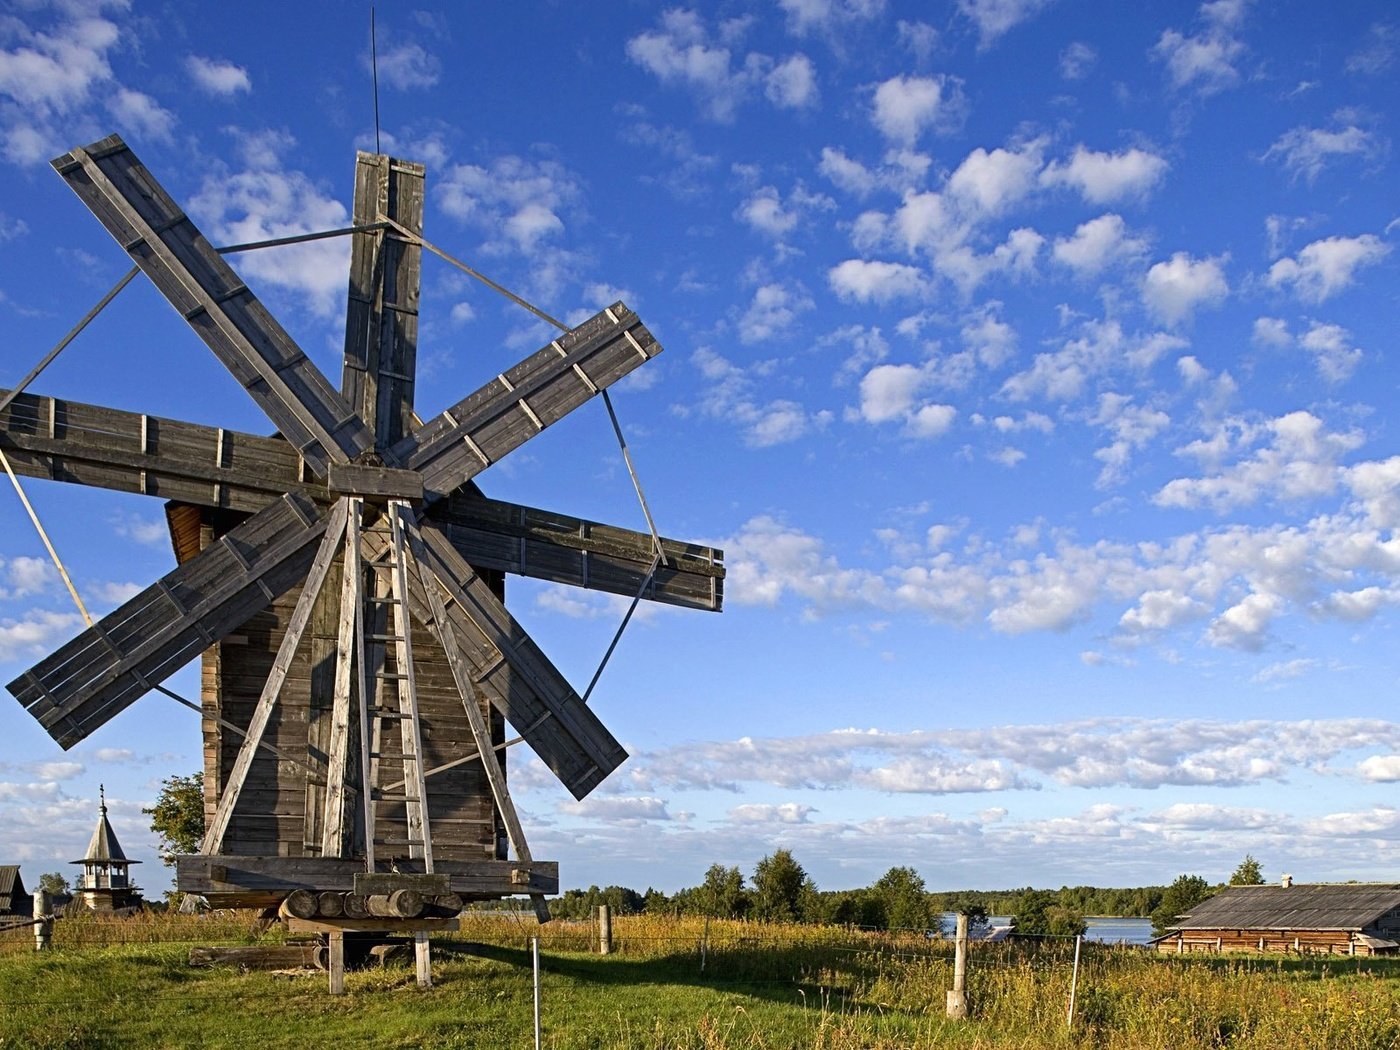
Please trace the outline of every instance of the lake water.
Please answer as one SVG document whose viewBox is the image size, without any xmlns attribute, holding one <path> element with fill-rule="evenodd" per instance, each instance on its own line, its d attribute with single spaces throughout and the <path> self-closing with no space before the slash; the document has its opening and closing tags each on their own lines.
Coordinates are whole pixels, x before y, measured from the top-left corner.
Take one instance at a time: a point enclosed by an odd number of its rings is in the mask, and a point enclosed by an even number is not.
<svg viewBox="0 0 1400 1050">
<path fill-rule="evenodd" d="M 1113 944 L 1146 945 L 1152 940 L 1152 924 L 1149 918 L 1117 917 L 1089 917 L 1085 919 L 1087 927 L 1085 937 L 1087 941 Z M 955 915 L 946 912 L 943 917 L 943 927 L 945 935 L 951 937 L 955 929 Z M 1009 923 L 1009 918 L 1004 916 L 991 916 L 988 923 L 993 926 L 1002 926 Z"/>
</svg>

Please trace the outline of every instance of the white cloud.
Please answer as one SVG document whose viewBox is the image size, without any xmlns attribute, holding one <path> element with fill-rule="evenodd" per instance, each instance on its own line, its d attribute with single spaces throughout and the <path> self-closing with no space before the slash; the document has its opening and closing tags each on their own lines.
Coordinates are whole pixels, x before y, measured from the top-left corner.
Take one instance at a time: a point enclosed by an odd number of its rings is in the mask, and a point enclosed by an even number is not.
<svg viewBox="0 0 1400 1050">
<path fill-rule="evenodd" d="M 1394 62 L 1400 35 L 1395 26 L 1382 22 L 1377 22 L 1370 27 L 1365 43 L 1348 57 L 1345 64 L 1346 71 L 1355 75 L 1378 75 L 1388 70 Z"/>
<path fill-rule="evenodd" d="M 1059 71 L 1064 79 L 1073 81 L 1085 78 L 1096 63 L 1098 58 L 1097 51 L 1090 45 L 1081 41 L 1073 41 L 1061 52 L 1059 58 Z"/>
<path fill-rule="evenodd" d="M 389 48 L 380 53 L 377 60 L 378 75 L 381 81 L 390 87 L 402 91 L 431 88 L 437 84 L 441 75 L 441 61 L 418 43 L 404 42 Z M 370 62 L 367 57 L 364 65 L 369 66 Z"/>
<path fill-rule="evenodd" d="M 995 215 L 1026 198 L 1035 189 L 1042 162 L 1043 140 L 1036 139 L 1012 150 L 997 148 L 989 152 L 979 147 L 970 152 L 948 179 L 946 192 L 975 213 Z"/>
<path fill-rule="evenodd" d="M 860 385 L 860 413 L 865 422 L 880 423 L 904 418 L 912 409 L 917 395 L 927 382 L 927 374 L 917 366 L 905 364 L 901 365 L 880 365 L 870 370 L 863 378 Z"/>
<path fill-rule="evenodd" d="M 1212 3 L 1203 3 L 1199 9 L 1205 25 L 1201 32 L 1188 36 L 1174 29 L 1164 30 L 1151 52 L 1153 57 L 1165 63 L 1172 86 L 1178 90 L 1193 90 L 1203 96 L 1216 93 L 1234 85 L 1240 79 L 1236 64 L 1245 52 L 1245 47 L 1232 31 L 1240 26 L 1247 3 L 1242 0 L 1217 0 Z"/>
<path fill-rule="evenodd" d="M 246 93 L 252 90 L 251 80 L 245 68 L 228 61 L 190 54 L 185 61 L 185 68 L 200 89 L 210 94 L 227 97 L 231 97 L 241 92 Z"/>
<path fill-rule="evenodd" d="M 815 811 L 812 806 L 796 803 L 770 804 L 760 804 L 754 803 L 737 806 L 729 810 L 729 819 L 737 823 L 754 824 L 784 824 L 788 825 L 808 823 L 809 815 Z"/>
<path fill-rule="evenodd" d="M 56 582 L 58 578 L 57 573 L 50 561 L 40 558 L 22 555 L 0 560 L 0 565 L 3 569 L 5 586 L 0 594 L 7 598 L 18 598 L 40 593 Z"/>
<path fill-rule="evenodd" d="M 966 115 L 966 103 L 960 79 L 943 75 L 924 77 L 899 75 L 880 83 L 874 91 L 873 122 L 885 138 L 910 148 L 924 132 L 947 133 L 960 127 Z"/>
<path fill-rule="evenodd" d="M 1100 395 L 1097 411 L 1089 420 L 1093 425 L 1103 428 L 1112 438 L 1111 444 L 1095 450 L 1094 457 L 1104 464 L 1096 483 L 1101 489 L 1120 483 L 1125 475 L 1133 453 L 1147 446 L 1151 440 L 1169 426 L 1171 419 L 1166 413 L 1148 406 L 1134 404 L 1130 396 L 1112 392 L 1107 392 Z"/>
<path fill-rule="evenodd" d="M 1400 753 L 1389 755 L 1372 755 L 1358 763 L 1356 769 L 1361 779 L 1376 783 L 1392 783 L 1400 781 Z"/>
<path fill-rule="evenodd" d="M 652 822 L 668 822 L 674 819 L 669 812 L 665 800 L 653 796 L 629 797 L 596 794 L 582 801 L 569 801 L 560 803 L 558 809 L 563 813 L 589 820 L 599 820 L 631 826 L 644 826 Z"/>
<path fill-rule="evenodd" d="M 768 447 L 793 441 L 827 425 L 832 417 L 829 411 L 809 412 L 796 402 L 787 399 L 759 400 L 755 375 L 770 370 L 761 364 L 749 372 L 704 346 L 694 353 L 694 360 L 704 382 L 700 398 L 694 409 L 706 417 L 727 421 L 742 430 L 746 443 L 752 447 Z M 672 410 L 683 417 L 693 410 L 690 405 L 676 405 Z"/>
<path fill-rule="evenodd" d="M 1338 325 L 1314 322 L 1309 329 L 1299 340 L 1299 345 L 1314 354 L 1318 371 L 1322 378 L 1329 383 L 1340 383 L 1350 378 L 1363 357 L 1362 349 L 1352 345 L 1350 331 Z"/>
<path fill-rule="evenodd" d="M 1379 151 L 1380 143 L 1373 133 L 1351 123 L 1333 130 L 1300 126 L 1289 130 L 1279 137 L 1264 154 L 1265 159 L 1276 159 L 1297 178 L 1302 177 L 1311 184 L 1333 160 L 1346 157 L 1371 158 Z"/>
<path fill-rule="evenodd" d="M 828 274 L 828 281 L 833 291 L 842 299 L 862 303 L 886 303 L 898 299 L 921 297 L 926 292 L 927 282 L 919 269 L 905 264 L 874 260 L 849 259 L 831 268 Z"/>
<path fill-rule="evenodd" d="M 174 113 L 160 106 L 154 98 L 141 92 L 126 88 L 120 88 L 106 100 L 107 107 L 123 130 L 133 135 L 163 141 L 169 141 L 176 120 Z"/>
<path fill-rule="evenodd" d="M 1229 287 L 1219 258 L 1194 259 L 1187 252 L 1177 252 L 1167 261 L 1155 263 L 1144 277 L 1142 293 L 1145 307 L 1165 325 L 1177 325 L 1190 320 L 1199 307 L 1219 305 L 1228 295 Z"/>
<path fill-rule="evenodd" d="M 1266 278 L 1269 285 L 1278 288 L 1291 287 L 1301 301 L 1311 303 L 1321 303 L 1349 286 L 1358 270 L 1378 263 L 1390 253 L 1390 247 L 1374 235 L 1365 234 L 1355 237 L 1332 236 L 1307 244 L 1295 257 L 1278 259 L 1270 269 Z"/>
<path fill-rule="evenodd" d="M 958 11 L 975 24 L 979 33 L 979 49 L 987 49 L 1002 35 L 1017 25 L 1029 19 L 1054 0 L 958 0 Z"/>
<path fill-rule="evenodd" d="M 558 240 L 567 228 L 562 216 L 579 206 L 584 191 L 576 175 L 558 162 L 546 159 L 537 161 L 512 155 L 495 156 L 487 165 L 458 164 L 447 171 L 438 187 L 438 199 L 445 213 L 484 232 L 492 250 L 511 250 L 523 253 L 535 252 L 543 243 Z"/>
<path fill-rule="evenodd" d="M 775 186 L 763 186 L 753 191 L 741 204 L 734 216 L 756 231 L 780 241 L 798 226 L 804 213 L 828 210 L 834 207 L 834 202 L 824 195 L 811 193 L 799 183 L 785 201 Z"/>
<path fill-rule="evenodd" d="M 810 297 L 799 286 L 790 288 L 779 283 L 770 283 L 757 288 L 751 302 L 738 321 L 738 329 L 741 341 L 747 344 L 764 342 L 784 333 L 793 325 L 799 314 L 812 309 L 814 305 Z"/>
<path fill-rule="evenodd" d="M 765 93 L 769 100 L 780 108 L 799 109 L 814 107 L 819 103 L 819 96 L 815 66 L 806 55 L 798 53 L 781 62 L 770 71 L 765 80 Z"/>
<path fill-rule="evenodd" d="M 720 123 L 732 123 L 740 106 L 753 96 L 760 87 L 770 102 L 781 108 L 806 108 L 816 105 L 819 98 L 814 64 L 801 52 L 778 62 L 764 53 L 750 52 L 741 58 L 731 50 L 750 25 L 752 18 L 739 18 L 720 23 L 717 35 L 711 33 L 700 13 L 674 7 L 661 15 L 658 25 L 627 40 L 627 57 L 663 82 L 685 88 L 694 95 L 708 118 Z M 797 5 L 805 10 L 813 5 L 807 3 Z"/>
<path fill-rule="evenodd" d="M 244 243 L 326 230 L 349 224 L 346 208 L 300 171 L 252 170 L 208 177 L 188 206 L 215 243 Z M 328 318 L 339 311 L 345 293 L 350 244 L 345 239 L 331 239 L 242 254 L 235 263 L 240 272 L 299 295 L 318 315 Z"/>
<path fill-rule="evenodd" d="M 1046 167 L 1041 177 L 1044 184 L 1051 187 L 1064 186 L 1078 191 L 1089 204 L 1102 205 L 1143 197 L 1163 179 L 1169 166 L 1163 157 L 1136 147 L 1115 153 L 1090 150 L 1081 144 L 1077 146 L 1068 162 L 1053 162 Z"/>
<path fill-rule="evenodd" d="M 1208 439 L 1185 446 L 1178 451 L 1217 468 L 1203 477 L 1174 479 L 1163 486 L 1153 498 L 1159 506 L 1186 508 L 1209 506 L 1218 513 L 1264 500 L 1289 502 L 1319 498 L 1334 493 L 1344 480 L 1340 459 L 1360 446 L 1362 439 L 1358 431 L 1340 433 L 1327 430 L 1322 420 L 1306 411 L 1295 411 L 1257 425 L 1226 420 Z M 1218 460 L 1237 451 L 1241 457 L 1227 466 L 1216 465 Z"/>
<path fill-rule="evenodd" d="M 885 9 L 885 0 L 778 0 L 779 5 L 787 16 L 788 29 L 798 37 L 817 33 L 835 34 L 848 26 L 876 19 Z"/>
<path fill-rule="evenodd" d="M 1112 212 L 1080 224 L 1072 237 L 1056 238 L 1052 250 L 1052 258 L 1069 267 L 1078 275 L 1088 277 L 1097 275 L 1114 263 L 1143 256 L 1148 248 L 1147 239 L 1131 235 L 1122 217 Z"/>
<path fill-rule="evenodd" d="M 82 618 L 76 613 L 61 613 L 39 610 L 30 610 L 21 620 L 9 619 L 0 620 L 0 661 L 6 661 L 38 657 L 50 651 L 69 636 L 76 634 L 83 624 Z"/>
</svg>

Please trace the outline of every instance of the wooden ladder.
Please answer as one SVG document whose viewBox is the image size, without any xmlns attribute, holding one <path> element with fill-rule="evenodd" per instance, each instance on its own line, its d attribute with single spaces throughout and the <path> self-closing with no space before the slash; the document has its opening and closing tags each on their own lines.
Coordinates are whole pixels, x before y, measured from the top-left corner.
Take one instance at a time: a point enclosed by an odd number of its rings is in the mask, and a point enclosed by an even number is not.
<svg viewBox="0 0 1400 1050">
<path fill-rule="evenodd" d="M 368 796 L 365 807 L 365 847 L 369 870 L 373 871 L 375 846 L 407 846 L 409 857 L 423 860 L 425 873 L 434 872 L 421 731 L 411 639 L 412 628 L 407 602 L 408 588 L 402 501 L 389 501 L 387 517 L 366 531 L 381 538 L 381 553 L 363 561 L 369 579 L 365 597 L 366 645 L 383 649 L 369 660 L 365 706 L 370 730 Z M 404 804 L 407 827 L 406 838 L 377 837 L 377 807 L 383 803 Z M 398 723 L 400 751 L 386 752 L 384 745 L 392 723 Z M 394 655 L 392 672 L 384 655 L 391 647 Z M 386 789 L 396 765 L 402 775 Z"/>
</svg>

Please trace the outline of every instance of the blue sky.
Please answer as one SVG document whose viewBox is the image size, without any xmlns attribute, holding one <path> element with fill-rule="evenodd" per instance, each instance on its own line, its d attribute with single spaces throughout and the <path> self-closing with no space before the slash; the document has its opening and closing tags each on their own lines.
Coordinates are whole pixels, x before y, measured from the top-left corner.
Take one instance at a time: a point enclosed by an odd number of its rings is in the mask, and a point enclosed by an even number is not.
<svg viewBox="0 0 1400 1050">
<path fill-rule="evenodd" d="M 1397 385 L 1396 110 L 1400 23 L 1388 4 L 1250 0 L 1102 5 L 1073 0 L 783 0 L 699 5 L 522 3 L 378 10 L 382 148 L 428 165 L 426 236 L 557 315 L 578 320 L 620 297 L 637 310 L 667 351 L 617 389 L 615 401 L 660 531 L 723 546 L 730 576 L 723 615 L 649 609 L 630 626 L 592 701 L 633 759 L 579 804 L 527 753 L 512 756 L 512 780 L 535 854 L 561 861 L 564 884 L 693 885 L 713 861 L 751 867 L 783 845 L 827 888 L 867 884 L 895 863 L 916 866 L 931 887 L 1162 883 L 1185 871 L 1223 879 L 1246 852 L 1302 881 L 1396 878 L 1400 855 L 1400 726 L 1393 718 L 1400 569 L 1400 432 L 1389 420 Z M 217 245 L 345 225 L 356 149 L 375 148 L 366 7 L 12 2 L 0 18 L 0 311 L 7 335 L 0 384 L 14 384 L 127 268 L 126 258 L 46 163 L 67 148 L 118 130 Z M 197 719 L 153 695 L 65 754 L 16 705 L 0 709 L 0 858 L 37 875 L 79 855 L 93 823 L 98 782 L 148 886 L 164 886 L 141 810 L 162 776 L 198 769 Z M 259 432 L 267 421 L 142 277 L 33 385 L 36 392 Z M 550 338 L 531 317 L 431 259 L 425 266 L 417 407 L 425 414 L 450 404 Z M 103 612 L 174 565 L 158 502 L 33 481 L 25 485 L 87 600 Z M 480 477 L 490 495 L 644 529 L 606 414 L 592 403 Z M 79 620 L 16 500 L 0 498 L 0 672 L 6 681 L 76 632 Z M 327 375 L 338 377 L 348 245 L 335 241 L 241 257 L 240 270 Z M 619 601 L 513 580 L 508 604 L 578 689 L 588 682 L 620 619 Z M 193 667 L 172 682 L 195 696 Z"/>
</svg>

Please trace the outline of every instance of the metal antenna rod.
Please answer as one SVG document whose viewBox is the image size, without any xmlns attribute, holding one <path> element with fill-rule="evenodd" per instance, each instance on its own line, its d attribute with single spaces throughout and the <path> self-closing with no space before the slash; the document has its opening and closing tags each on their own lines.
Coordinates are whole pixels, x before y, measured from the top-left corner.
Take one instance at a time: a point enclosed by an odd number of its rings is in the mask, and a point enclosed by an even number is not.
<svg viewBox="0 0 1400 1050">
<path fill-rule="evenodd" d="M 376 148 L 376 153 L 382 153 L 380 141 L 380 124 L 379 95 L 377 75 L 377 44 L 375 14 L 375 7 L 371 5 L 371 50 Z"/>
</svg>

